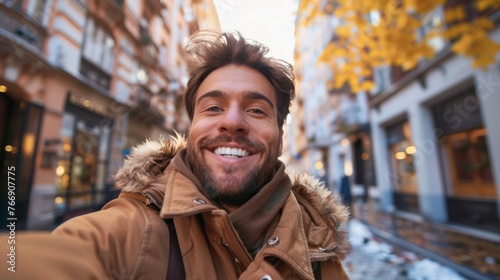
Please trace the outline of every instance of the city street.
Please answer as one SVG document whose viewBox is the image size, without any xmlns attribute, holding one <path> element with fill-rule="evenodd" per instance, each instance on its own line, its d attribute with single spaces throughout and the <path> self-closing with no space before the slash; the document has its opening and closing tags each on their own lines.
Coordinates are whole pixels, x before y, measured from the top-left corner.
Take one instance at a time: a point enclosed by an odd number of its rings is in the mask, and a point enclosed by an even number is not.
<svg viewBox="0 0 500 280">
<path fill-rule="evenodd" d="M 343 261 L 343 267 L 351 279 L 500 280 L 500 81 L 500 0 L 443 1 L 225 0 L 0 0 L 0 163 L 4 167 L 0 172 L 0 236 L 7 233 L 13 246 L 16 232 L 52 231 L 74 218 L 101 217 L 106 229 L 110 216 L 98 212 L 119 196 L 144 202 L 148 209 L 157 208 L 161 217 L 191 219 L 205 245 L 189 241 L 192 231 L 161 222 L 159 227 L 170 240 L 156 240 L 168 247 L 150 246 L 154 253 L 138 250 L 136 255 L 166 256 L 152 269 L 137 269 L 138 265 L 121 266 L 121 256 L 135 256 L 129 252 L 116 254 L 121 273 L 137 272 L 140 279 L 152 279 L 141 272 L 154 272 L 180 251 L 179 263 L 192 265 L 201 278 L 220 279 L 244 278 L 252 256 L 259 256 L 261 241 L 283 222 L 298 221 L 285 207 L 293 196 L 314 221 L 292 224 L 307 235 L 303 250 L 286 255 L 303 257 L 309 249 L 312 257 L 286 263 L 295 270 L 310 266 L 310 259 L 327 260 L 334 253 L 348 251 L 346 238 L 330 239 L 347 219 L 353 251 Z M 104 250 L 100 256 L 109 274 L 116 272 L 106 257 L 109 244 L 120 245 L 124 226 L 112 227 L 105 244 L 83 248 Z M 222 220 L 231 234 L 221 229 L 216 239 L 203 211 L 228 212 L 231 221 Z M 275 187 L 279 176 L 316 177 L 322 185 L 297 184 Z M 305 207 L 302 198 L 308 199 L 327 223 L 328 232 L 316 234 L 316 215 Z M 202 257 L 197 265 L 186 259 L 187 251 L 199 256 L 191 247 L 211 255 L 215 267 L 203 270 L 200 265 L 212 264 Z M 159 233 L 144 226 L 130 227 L 140 236 L 125 244 L 141 247 L 142 231 Z M 349 208 L 329 207 L 330 197 L 323 186 Z M 15 269 L 15 246 L 9 248 L 10 268 Z M 315 257 L 312 245 L 329 244 L 319 248 L 326 256 Z M 215 255 L 237 260 L 232 267 Z M 278 261 L 272 263 L 281 274 L 288 275 Z M 228 248 L 212 250 L 211 240 Z M 187 207 L 182 212 L 166 202 Z M 303 278 L 313 278 L 310 271 L 303 270 Z M 310 194 L 319 191 L 319 200 Z M 120 218 L 112 222 L 132 221 Z"/>
</svg>

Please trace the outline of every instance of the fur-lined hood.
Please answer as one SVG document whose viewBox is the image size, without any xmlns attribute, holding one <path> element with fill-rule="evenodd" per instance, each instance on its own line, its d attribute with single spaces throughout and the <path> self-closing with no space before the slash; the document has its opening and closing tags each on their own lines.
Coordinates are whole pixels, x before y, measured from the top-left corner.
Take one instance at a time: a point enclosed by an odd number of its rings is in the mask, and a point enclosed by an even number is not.
<svg viewBox="0 0 500 280">
<path fill-rule="evenodd" d="M 116 188 L 125 192 L 140 193 L 144 193 L 144 191 L 155 178 L 163 172 L 177 152 L 186 146 L 186 140 L 180 133 L 167 139 L 161 139 L 157 141 L 148 140 L 132 149 L 131 153 L 125 161 L 123 165 L 114 177 Z M 318 179 L 303 173 L 298 173 L 290 177 L 292 182 L 292 191 L 296 194 L 306 199 L 332 226 L 336 230 L 334 233 L 336 238 L 339 242 L 339 247 L 337 251 L 342 259 L 350 251 L 350 247 L 347 236 L 347 226 L 350 216 L 348 209 L 340 202 L 340 198 L 327 189 Z"/>
</svg>

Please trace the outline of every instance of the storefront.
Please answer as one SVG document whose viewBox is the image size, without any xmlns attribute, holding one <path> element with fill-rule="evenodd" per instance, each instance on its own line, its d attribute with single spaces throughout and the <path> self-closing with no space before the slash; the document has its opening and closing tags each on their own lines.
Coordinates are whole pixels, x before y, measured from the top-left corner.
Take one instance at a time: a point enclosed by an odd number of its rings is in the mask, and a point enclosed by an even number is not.
<svg viewBox="0 0 500 280">
<path fill-rule="evenodd" d="M 12 212 L 12 216 L 17 218 L 16 229 L 22 230 L 26 228 L 31 188 L 34 174 L 35 164 L 35 157 L 37 152 L 40 127 L 44 109 L 40 106 L 20 99 L 21 94 L 15 90 L 9 90 L 14 87 L 8 87 L 0 82 L 0 161 L 2 164 L 2 169 L 0 173 L 0 180 L 2 184 L 0 199 L 0 205 L 4 206 L 7 211 L 7 187 L 6 182 L 11 182 L 15 183 L 15 212 Z M 3 221 L 7 220 L 7 212 L 2 209 L 0 217 Z M 6 224 L 2 224 L 1 229 L 5 229 Z"/>
<path fill-rule="evenodd" d="M 110 146 L 114 124 L 113 117 L 105 105 L 95 101 L 85 95 L 79 95 L 69 92 L 62 119 L 61 138 L 58 153 L 58 160 L 56 170 L 56 196 L 55 200 L 56 216 L 56 223 L 62 222 L 72 217 L 94 211 L 100 208 L 105 201 L 109 186 L 107 182 L 110 154 Z"/>
<path fill-rule="evenodd" d="M 433 111 L 436 128 L 441 132 L 440 137 L 441 162 L 443 173 L 447 175 L 444 179 L 447 193 L 447 208 L 450 222 L 468 225 L 486 229 L 500 229 L 499 219 L 497 211 L 497 198 L 496 187 L 493 176 L 491 160 L 491 153 L 487 143 L 487 129 L 484 127 L 480 107 L 480 103 L 474 89 L 472 88 L 433 106 Z"/>
</svg>

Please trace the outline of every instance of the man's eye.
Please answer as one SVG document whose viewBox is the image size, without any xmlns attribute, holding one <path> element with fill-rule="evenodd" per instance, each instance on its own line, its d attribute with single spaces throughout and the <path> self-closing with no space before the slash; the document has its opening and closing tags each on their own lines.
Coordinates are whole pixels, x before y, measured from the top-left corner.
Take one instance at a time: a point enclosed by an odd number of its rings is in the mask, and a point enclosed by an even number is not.
<svg viewBox="0 0 500 280">
<path fill-rule="evenodd" d="M 207 111 L 212 112 L 220 112 L 221 110 L 221 108 L 216 106 L 212 106 L 214 107 L 209 107 L 207 110 Z"/>
<path fill-rule="evenodd" d="M 258 109 L 251 109 L 250 111 L 251 113 L 260 114 L 264 114 L 266 113 L 262 110 Z"/>
</svg>

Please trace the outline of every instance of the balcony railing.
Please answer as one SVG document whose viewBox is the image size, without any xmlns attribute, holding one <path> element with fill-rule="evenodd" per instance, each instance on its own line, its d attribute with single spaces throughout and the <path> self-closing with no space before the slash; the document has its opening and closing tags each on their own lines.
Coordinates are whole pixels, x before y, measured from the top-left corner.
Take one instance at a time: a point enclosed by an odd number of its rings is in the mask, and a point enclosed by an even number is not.
<svg viewBox="0 0 500 280">
<path fill-rule="evenodd" d="M 110 88 L 111 80 L 111 76 L 109 75 L 101 69 L 88 60 L 82 57 L 81 62 L 80 73 L 84 76 L 92 81 L 96 84 L 107 90 L 111 89 Z"/>
<path fill-rule="evenodd" d="M 15 35 L 23 41 L 30 45 L 42 50 L 45 40 L 47 36 L 47 32 L 42 24 L 42 18 L 29 15 L 22 7 L 22 1 L 16 1 L 0 0 L 0 28 Z"/>
<path fill-rule="evenodd" d="M 131 116 L 140 119 L 146 123 L 152 123 L 163 124 L 165 118 L 164 101 L 162 97 L 153 95 L 145 86 L 140 85 L 135 87 L 131 93 L 129 99 L 129 105 L 131 108 Z"/>
</svg>

